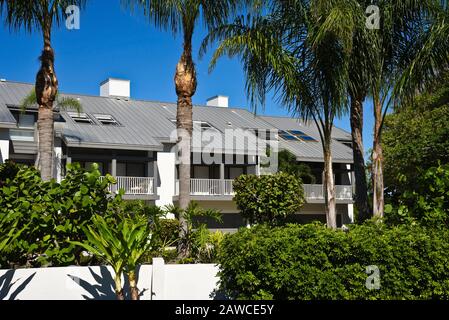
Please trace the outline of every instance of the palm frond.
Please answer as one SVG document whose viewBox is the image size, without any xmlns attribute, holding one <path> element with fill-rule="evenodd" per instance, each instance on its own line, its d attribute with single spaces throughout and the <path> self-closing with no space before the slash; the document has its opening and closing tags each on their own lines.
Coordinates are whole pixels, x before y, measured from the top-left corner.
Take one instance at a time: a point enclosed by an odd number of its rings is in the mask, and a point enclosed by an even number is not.
<svg viewBox="0 0 449 320">
<path fill-rule="evenodd" d="M 68 97 L 57 98 L 57 107 L 62 109 L 65 110 L 74 110 L 79 113 L 81 113 L 83 109 L 82 105 L 79 100 L 74 98 Z"/>
<path fill-rule="evenodd" d="M 25 112 L 28 109 L 30 109 L 34 107 L 37 107 L 37 100 L 35 90 L 33 89 L 22 101 L 20 107 L 21 112 Z"/>
</svg>

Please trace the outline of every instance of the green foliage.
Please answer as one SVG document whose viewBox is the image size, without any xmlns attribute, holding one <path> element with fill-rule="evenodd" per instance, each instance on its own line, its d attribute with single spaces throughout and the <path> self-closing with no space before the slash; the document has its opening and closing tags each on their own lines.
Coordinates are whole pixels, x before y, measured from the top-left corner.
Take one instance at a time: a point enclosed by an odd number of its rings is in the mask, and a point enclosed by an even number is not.
<svg viewBox="0 0 449 320">
<path fill-rule="evenodd" d="M 449 164 L 436 166 L 424 171 L 419 169 L 420 174 L 417 178 L 416 183 L 411 189 L 405 191 L 400 195 L 392 199 L 391 203 L 387 204 L 385 209 L 387 222 L 393 224 L 410 222 L 412 220 L 417 220 L 422 224 L 436 228 L 448 229 L 449 225 Z M 405 184 L 407 178 L 404 175 L 403 180 Z"/>
<path fill-rule="evenodd" d="M 15 164 L 13 161 L 7 160 L 6 160 L 4 164 L 0 165 L 0 187 L 2 187 L 5 183 L 7 179 L 14 179 L 20 169 L 20 165 Z"/>
<path fill-rule="evenodd" d="M 279 173 L 274 175 L 264 175 L 260 176 L 252 175 L 243 175 L 236 179 L 233 184 L 236 195 L 234 199 L 242 215 L 252 223 L 260 223 L 267 222 L 271 224 L 278 224 L 283 222 L 288 216 L 297 213 L 305 202 L 304 192 L 302 182 L 294 176 L 284 173 Z"/>
<path fill-rule="evenodd" d="M 295 176 L 300 179 L 303 183 L 310 184 L 314 184 L 316 181 L 316 179 L 312 172 L 311 168 L 307 165 L 303 163 L 298 163 L 295 155 L 287 150 L 281 150 L 278 154 L 278 171 L 287 173 Z"/>
<path fill-rule="evenodd" d="M 95 215 L 92 219 L 93 225 L 82 227 L 87 238 L 84 242 L 73 241 L 72 243 L 82 247 L 99 258 L 104 260 L 114 269 L 116 286 L 115 290 L 118 296 L 123 295 L 120 278 L 123 272 L 135 283 L 130 283 L 131 287 L 137 285 L 137 280 L 135 276 L 136 268 L 145 253 L 150 250 L 152 245 L 151 236 L 152 231 L 147 221 L 143 220 L 141 216 L 135 215 L 126 216 L 119 219 L 115 218 L 106 219 L 99 215 Z"/>
<path fill-rule="evenodd" d="M 385 176 L 385 186 L 393 196 L 401 194 L 405 191 L 413 189 L 422 173 L 419 169 L 425 170 L 431 167 L 437 166 L 439 161 L 444 164 L 449 162 L 449 87 L 448 83 L 449 75 L 439 86 L 430 93 L 420 96 L 413 105 L 401 106 L 398 112 L 391 114 L 386 117 L 382 140 L 384 151 L 385 166 L 384 170 Z"/>
<path fill-rule="evenodd" d="M 18 238 L 24 229 L 18 230 L 17 227 L 18 220 L 13 217 L 4 215 L 0 215 L 0 254 L 3 254 L 3 250 L 9 246 L 11 242 Z"/>
<path fill-rule="evenodd" d="M 189 250 L 189 256 L 178 262 L 181 263 L 209 263 L 215 261 L 219 246 L 221 241 L 222 235 L 221 233 L 213 233 L 209 231 L 204 223 L 199 222 L 194 218 L 199 217 L 206 217 L 214 219 L 215 221 L 222 222 L 222 217 L 220 211 L 212 209 L 204 209 L 199 206 L 197 202 L 192 201 L 184 212 L 181 208 L 174 206 L 167 206 L 166 210 L 168 213 L 172 213 L 179 217 L 182 213 L 186 220 L 187 228 L 185 235 L 185 238 L 178 239 L 178 245 L 181 241 Z"/>
<path fill-rule="evenodd" d="M 59 93 L 57 93 L 56 98 L 56 108 L 58 109 L 69 110 L 74 110 L 78 112 L 78 113 L 82 112 L 83 109 L 81 103 L 77 99 L 69 97 L 60 97 Z M 35 90 L 34 89 L 22 100 L 21 107 L 21 111 L 24 112 L 28 109 L 34 106 L 36 106 L 36 103 L 37 99 Z"/>
<path fill-rule="evenodd" d="M 172 247 L 177 247 L 178 243 L 180 230 L 180 222 L 176 219 L 168 219 L 161 217 L 155 220 L 154 231 L 152 235 L 152 241 L 153 243 L 152 250 L 145 253 L 144 257 L 142 262 L 147 263 L 151 263 L 153 257 L 162 257 L 165 262 L 173 262 L 177 257 L 177 250 Z"/>
<path fill-rule="evenodd" d="M 201 225 L 193 234 L 193 246 L 192 255 L 194 258 L 193 263 L 216 263 L 218 255 L 222 241 L 224 238 L 224 234 L 220 231 L 211 232 L 205 225 Z"/>
<path fill-rule="evenodd" d="M 68 241 L 83 241 L 85 237 L 81 229 L 91 221 L 91 217 L 96 214 L 103 215 L 111 211 L 122 202 L 120 195 L 112 197 L 107 189 L 109 183 L 115 182 L 111 175 L 102 180 L 97 166 L 93 166 L 90 171 L 84 171 L 76 163 L 68 167 L 67 176 L 60 184 L 54 181 L 45 182 L 41 179 L 38 171 L 32 167 L 21 166 L 14 177 L 7 178 L 0 190 L 0 216 L 17 220 L 17 228 L 26 230 L 9 245 L 0 259 L 1 264 L 7 267 L 28 266 L 26 267 L 79 265 L 85 263 L 81 248 L 76 247 Z M 0 171 L 4 168 L 2 164 Z"/>
<path fill-rule="evenodd" d="M 293 225 L 272 228 L 266 225 L 261 225 L 248 229 L 242 229 L 237 233 L 225 237 L 219 254 L 220 276 L 220 287 L 230 298 L 241 299 L 402 299 L 449 299 L 449 234 L 448 230 L 438 231 L 410 224 L 390 228 L 381 223 L 370 222 L 360 226 L 353 225 L 348 232 L 330 230 L 321 224 Z M 380 271 L 380 289 L 367 289 L 366 284 L 369 275 L 366 271 L 368 266 L 377 266 Z"/>
</svg>

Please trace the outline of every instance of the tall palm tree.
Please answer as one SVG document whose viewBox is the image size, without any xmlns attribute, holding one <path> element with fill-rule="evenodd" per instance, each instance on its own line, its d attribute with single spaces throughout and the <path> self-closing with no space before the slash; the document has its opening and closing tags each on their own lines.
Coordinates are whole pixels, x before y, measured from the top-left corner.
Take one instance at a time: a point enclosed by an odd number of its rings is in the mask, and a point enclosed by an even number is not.
<svg viewBox="0 0 449 320">
<path fill-rule="evenodd" d="M 191 138 L 193 129 L 192 112 L 192 99 L 197 89 L 197 77 L 192 52 L 192 39 L 195 29 L 200 21 L 208 28 L 216 27 L 225 21 L 239 9 L 240 5 L 247 1 L 237 0 L 210 1 L 206 0 L 123 0 L 132 8 L 136 5 L 141 8 L 152 23 L 159 28 L 171 31 L 175 34 L 181 34 L 183 41 L 183 49 L 180 59 L 177 64 L 174 79 L 177 96 L 177 125 L 178 147 L 180 151 L 179 176 L 179 207 L 186 210 L 190 202 L 191 144 Z M 180 236 L 184 239 L 187 232 L 187 225 L 185 217 L 181 214 L 180 221 L 181 227 Z M 187 256 L 187 248 L 180 246 L 179 250 L 180 256 Z"/>
<path fill-rule="evenodd" d="M 374 56 L 372 60 L 373 72 L 370 84 L 370 90 L 374 105 L 374 134 L 372 158 L 373 206 L 373 215 L 382 218 L 384 214 L 384 189 L 383 166 L 382 130 L 385 116 L 390 107 L 402 99 L 404 94 L 398 88 L 401 84 L 401 80 L 406 81 L 403 74 L 408 72 L 409 77 L 413 77 L 413 61 L 422 56 L 429 57 L 429 53 L 435 53 L 435 49 L 439 49 L 438 53 L 439 59 L 447 61 L 442 66 L 447 66 L 449 47 L 431 48 L 422 45 L 430 38 L 435 36 L 436 28 L 448 24 L 439 18 L 446 16 L 441 0 L 423 0 L 419 1 L 407 0 L 378 0 L 373 3 L 383 9 L 381 27 L 373 35 L 372 45 Z M 423 77 L 412 83 L 415 93 L 427 79 Z M 435 71 L 438 66 L 433 66 L 433 60 L 427 66 Z M 445 45 L 449 44 L 446 37 Z"/>
<path fill-rule="evenodd" d="M 411 97 L 421 89 L 424 83 L 431 83 L 439 69 L 448 68 L 448 49 L 447 14 L 443 11 L 444 7 L 439 0 L 383 0 L 375 1 L 353 0 L 333 0 L 333 6 L 347 8 L 346 19 L 338 19 L 338 11 L 333 20 L 329 15 L 328 22 L 323 24 L 323 32 L 331 32 L 337 28 L 346 28 L 352 32 L 340 33 L 342 43 L 350 43 L 349 64 L 348 92 L 351 102 L 351 121 L 356 179 L 356 204 L 362 221 L 370 216 L 367 210 L 365 167 L 363 157 L 362 129 L 363 125 L 363 102 L 369 94 L 373 99 L 375 124 L 374 129 L 372 179 L 373 177 L 373 214 L 382 218 L 384 205 L 383 168 L 383 154 L 381 142 L 381 135 L 384 117 L 392 101 L 400 101 L 404 96 Z M 381 24 L 379 30 L 366 28 L 365 12 L 367 5 L 377 5 L 380 9 Z"/>
<path fill-rule="evenodd" d="M 251 102 L 254 106 L 259 103 L 263 104 L 268 90 L 274 90 L 280 100 L 293 114 L 306 118 L 313 118 L 319 130 L 324 157 L 324 177 L 327 226 L 336 229 L 336 207 L 335 184 L 333 175 L 331 147 L 332 141 L 332 131 L 334 119 L 346 111 L 347 104 L 346 93 L 349 67 L 346 54 L 351 43 L 339 43 L 340 33 L 348 33 L 348 28 L 336 28 L 330 31 L 323 31 L 323 26 L 331 24 L 328 19 L 346 19 L 347 8 L 334 5 L 333 0 L 309 1 L 294 0 L 284 1 L 278 0 L 271 3 L 268 16 L 240 16 L 231 24 L 214 29 L 203 42 L 202 53 L 214 40 L 221 40 L 211 62 L 211 69 L 222 55 L 237 56 L 241 58 L 246 78 L 246 88 Z"/>
<path fill-rule="evenodd" d="M 53 105 L 58 92 L 58 82 L 54 67 L 55 57 L 51 42 L 52 27 L 54 23 L 59 26 L 66 16 L 66 9 L 71 5 L 76 5 L 82 9 L 85 5 L 86 0 L 0 0 L 0 15 L 4 15 L 6 23 L 12 29 L 19 30 L 23 28 L 29 32 L 40 32 L 43 38 L 43 50 L 40 58 L 41 66 L 37 74 L 35 85 L 36 101 L 39 107 L 38 112 L 38 145 L 37 166 L 40 171 L 43 180 L 50 180 L 53 176 L 54 130 Z"/>
</svg>

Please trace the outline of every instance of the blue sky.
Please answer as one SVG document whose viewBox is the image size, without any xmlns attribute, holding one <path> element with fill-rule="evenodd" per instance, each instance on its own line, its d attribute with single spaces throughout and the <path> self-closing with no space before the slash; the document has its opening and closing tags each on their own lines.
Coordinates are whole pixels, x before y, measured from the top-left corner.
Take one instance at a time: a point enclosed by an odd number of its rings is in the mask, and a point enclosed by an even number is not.
<svg viewBox="0 0 449 320">
<path fill-rule="evenodd" d="M 170 32 L 160 31 L 148 23 L 145 18 L 120 6 L 120 1 L 111 1 L 97 0 L 88 2 L 88 6 L 81 14 L 81 25 L 79 30 L 68 31 L 64 26 L 54 28 L 52 40 L 56 55 L 56 70 L 62 92 L 99 95 L 99 82 L 109 77 L 131 79 L 131 97 L 139 99 L 176 102 L 173 80 L 175 66 L 180 56 L 182 42 L 180 37 L 174 38 Z M 39 66 L 38 57 L 42 48 L 41 34 L 29 34 L 22 31 L 12 32 L 1 23 L 0 28 L 0 77 L 8 80 L 33 83 Z M 213 72 L 208 72 L 210 53 L 200 60 L 195 56 L 198 76 L 198 89 L 192 101 L 197 104 L 204 104 L 207 98 L 219 94 L 230 96 L 230 106 L 248 108 L 241 65 L 237 59 L 222 58 Z M 365 108 L 364 142 L 366 151 L 372 144 L 372 130 L 373 126 L 372 103 L 367 102 Z M 258 108 L 258 114 L 273 115 L 289 115 L 274 99 L 268 99 L 264 110 Z M 207 31 L 199 25 L 194 38 L 194 50 L 198 51 L 199 46 Z M 336 120 L 337 126 L 350 131 L 349 117 Z"/>
</svg>

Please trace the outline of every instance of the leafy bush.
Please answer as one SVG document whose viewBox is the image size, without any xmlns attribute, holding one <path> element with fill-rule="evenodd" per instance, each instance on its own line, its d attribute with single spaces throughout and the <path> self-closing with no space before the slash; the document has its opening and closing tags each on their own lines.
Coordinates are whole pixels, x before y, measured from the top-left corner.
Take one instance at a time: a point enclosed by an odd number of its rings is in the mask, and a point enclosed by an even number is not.
<svg viewBox="0 0 449 320">
<path fill-rule="evenodd" d="M 261 223 L 266 222 L 272 224 L 278 224 L 284 221 L 287 216 L 294 214 L 299 211 L 302 206 L 305 202 L 304 192 L 302 182 L 294 176 L 286 173 L 280 173 L 273 175 L 264 175 L 260 176 L 252 175 L 243 175 L 236 179 L 233 184 L 235 193 L 234 199 L 243 217 L 247 218 L 250 223 Z"/>
<path fill-rule="evenodd" d="M 348 232 L 330 230 L 320 224 L 294 225 L 272 228 L 263 224 L 249 229 L 242 229 L 236 234 L 226 236 L 221 247 L 219 257 L 221 288 L 230 298 L 243 299 L 449 299 L 449 231 L 437 231 L 410 224 L 389 228 L 384 224 L 371 222 L 360 226 L 352 226 Z M 370 290 L 365 287 L 371 273 L 366 272 L 368 266 L 378 266 L 380 273 L 380 288 Z"/>
<path fill-rule="evenodd" d="M 122 202 L 120 196 L 112 197 L 108 191 L 108 184 L 115 182 L 111 175 L 101 180 L 97 165 L 89 171 L 82 170 L 77 164 L 69 165 L 67 176 L 60 184 L 54 181 L 46 182 L 42 181 L 39 173 L 34 167 L 19 166 L 17 171 L 5 180 L 3 185 L 0 189 L 0 216 L 17 219 L 17 229 L 25 229 L 20 236 L 11 243 L 0 258 L 0 264 L 5 267 L 18 267 L 61 266 L 85 263 L 81 249 L 68 241 L 83 241 L 85 237 L 82 228 L 91 221 L 91 217 L 97 214 L 104 215 L 116 211 L 116 207 Z M 11 173 L 15 170 L 8 169 Z"/>
<path fill-rule="evenodd" d="M 218 250 L 219 240 L 220 236 L 210 232 L 205 224 L 200 222 L 195 219 L 197 217 L 207 217 L 219 222 L 221 222 L 222 217 L 220 211 L 213 209 L 202 209 L 197 202 L 191 201 L 185 210 L 175 206 L 167 206 L 166 209 L 167 213 L 171 213 L 178 217 L 182 214 L 186 220 L 187 228 L 184 238 L 179 238 L 179 233 L 177 242 L 179 247 L 181 244 L 188 254 L 178 261 L 180 263 L 210 263 L 215 261 Z"/>
<path fill-rule="evenodd" d="M 410 222 L 412 220 L 417 220 L 422 224 L 433 227 L 438 227 L 446 229 L 449 227 L 449 164 L 431 168 L 423 172 L 418 175 L 417 181 L 411 189 L 405 190 L 399 197 L 390 198 L 390 203 L 386 205 L 385 209 L 387 222 L 393 224 Z M 404 175 L 403 179 L 407 179 Z"/>
<path fill-rule="evenodd" d="M 430 91 L 419 96 L 412 105 L 402 105 L 398 111 L 386 116 L 382 138 L 382 142 L 384 150 L 385 166 L 384 171 L 385 185 L 390 193 L 401 194 L 405 191 L 413 188 L 416 184 L 420 174 L 419 169 L 427 170 L 431 167 L 438 166 L 438 162 L 449 164 L 449 72 Z"/>
<path fill-rule="evenodd" d="M 92 219 L 92 225 L 82 227 L 87 239 L 82 242 L 74 241 L 72 243 L 85 249 L 99 258 L 105 260 L 113 269 L 115 274 L 114 278 L 116 295 L 118 300 L 124 300 L 125 296 L 121 281 L 121 276 L 124 273 L 128 279 L 132 300 L 139 300 L 139 293 L 137 285 L 138 280 L 136 272 L 137 264 L 140 263 L 145 252 L 150 251 L 153 244 L 151 240 L 152 227 L 147 222 L 137 215 L 124 216 L 123 219 L 114 219 L 114 217 L 108 220 L 99 215 L 95 215 Z"/>
</svg>

